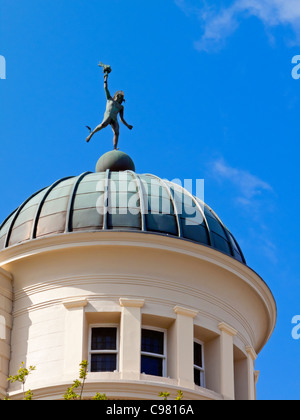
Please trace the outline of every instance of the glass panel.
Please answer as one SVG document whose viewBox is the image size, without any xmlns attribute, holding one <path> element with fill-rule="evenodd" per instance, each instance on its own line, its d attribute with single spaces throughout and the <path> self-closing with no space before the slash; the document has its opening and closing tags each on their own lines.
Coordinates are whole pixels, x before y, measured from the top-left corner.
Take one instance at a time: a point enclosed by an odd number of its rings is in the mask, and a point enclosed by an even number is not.
<svg viewBox="0 0 300 420">
<path fill-rule="evenodd" d="M 194 342 L 194 365 L 195 365 L 202 368 L 202 348 L 201 344 Z"/>
<path fill-rule="evenodd" d="M 37 230 L 36 237 L 53 234 L 62 233 L 64 232 L 66 223 L 66 212 L 59 212 L 59 213 L 46 216 L 42 217 L 40 217 Z"/>
<path fill-rule="evenodd" d="M 77 194 L 74 201 L 74 207 L 75 211 L 77 209 L 94 208 L 98 206 L 99 206 L 103 207 L 104 199 L 104 193 L 102 192 L 90 192 L 92 193 L 84 194 Z"/>
<path fill-rule="evenodd" d="M 237 242 L 231 233 L 227 230 L 228 233 L 231 239 L 231 243 L 233 247 L 233 253 L 235 258 L 240 261 L 244 263 L 244 260 L 238 247 Z"/>
<path fill-rule="evenodd" d="M 201 374 L 200 370 L 196 369 L 194 369 L 194 381 L 196 385 L 201 386 Z"/>
<path fill-rule="evenodd" d="M 95 179 L 91 179 L 89 174 L 89 176 L 85 177 L 80 183 L 77 189 L 77 195 L 93 193 L 98 192 L 103 192 L 104 190 L 105 181 L 101 179 L 97 180 Z"/>
<path fill-rule="evenodd" d="M 23 223 L 23 224 L 17 227 L 14 227 L 12 231 L 10 240 L 9 244 L 10 246 L 24 241 L 30 239 L 31 232 L 32 230 L 32 221 L 28 221 L 27 223 Z"/>
<path fill-rule="evenodd" d="M 178 235 L 178 230 L 176 221 L 176 217 L 172 215 L 162 214 L 146 214 L 146 220 L 147 230 L 162 233 L 170 234 L 175 236 Z"/>
<path fill-rule="evenodd" d="M 141 176 L 140 177 L 142 185 L 142 190 L 144 194 L 144 195 L 148 196 L 161 197 L 166 199 L 170 199 L 170 197 L 167 188 L 157 180 L 154 178 L 152 178 Z"/>
<path fill-rule="evenodd" d="M 142 352 L 145 352 L 159 354 L 163 355 L 164 353 L 164 333 L 162 332 L 143 329 L 142 332 Z"/>
<path fill-rule="evenodd" d="M 91 357 L 91 372 L 112 372 L 116 370 L 116 362 L 117 358 L 116 354 L 93 354 Z"/>
<path fill-rule="evenodd" d="M 116 335 L 117 329 L 115 328 L 93 328 L 92 331 L 92 337 L 91 350 L 116 350 Z"/>
<path fill-rule="evenodd" d="M 36 214 L 36 211 L 39 203 L 43 197 L 45 193 L 45 189 L 31 199 L 25 206 L 20 213 L 14 225 L 14 229 L 22 224 L 33 220 Z"/>
<path fill-rule="evenodd" d="M 101 229 L 103 226 L 103 214 L 104 212 L 102 208 L 102 215 L 99 208 L 99 214 L 95 208 L 91 208 L 89 209 L 85 209 L 75 210 L 73 213 L 73 218 L 72 222 L 73 230 L 78 230 Z"/>
<path fill-rule="evenodd" d="M 200 225 L 192 223 L 193 222 L 189 219 L 182 219 L 181 217 L 181 224 L 183 235 L 186 239 L 190 239 L 190 240 L 205 244 L 209 244 L 209 238 L 207 229 L 204 223 Z"/>
<path fill-rule="evenodd" d="M 245 262 L 242 256 L 240 255 L 242 254 L 240 254 L 235 251 L 233 253 L 234 258 L 239 261 L 245 264 Z"/>
<path fill-rule="evenodd" d="M 148 212 L 154 213 L 173 214 L 174 214 L 174 211 L 172 202 L 171 202 L 170 198 L 158 197 L 152 195 L 147 197 L 147 200 L 146 205 L 148 205 Z"/>
<path fill-rule="evenodd" d="M 0 239 L 2 239 L 7 234 L 11 223 L 15 215 L 16 211 L 14 212 L 13 212 L 5 222 L 3 225 L 1 230 L 0 231 Z"/>
<path fill-rule="evenodd" d="M 225 232 L 223 228 L 219 222 L 215 219 L 214 219 L 209 216 L 207 216 L 207 222 L 211 231 L 212 231 L 223 237 L 224 239 L 226 238 L 227 240 Z"/>
<path fill-rule="evenodd" d="M 211 232 L 212 237 L 213 239 L 213 243 L 215 248 L 228 254 L 231 255 L 231 250 L 230 245 L 227 240 L 226 240 L 213 232 Z"/>
<path fill-rule="evenodd" d="M 127 214 L 121 214 L 121 209 L 117 209 L 119 214 L 112 214 L 108 213 L 107 215 L 107 219 L 108 229 L 117 229 L 121 228 L 126 229 L 141 229 L 141 217 L 140 213 L 136 214 L 134 214 L 134 209 L 131 210 L 133 211 L 127 210 L 130 212 Z M 112 212 L 112 209 L 109 210 Z M 117 211 L 115 208 L 115 212 Z"/>
<path fill-rule="evenodd" d="M 162 359 L 149 356 L 142 356 L 141 359 L 141 373 L 143 373 L 156 376 L 163 376 L 163 361 Z"/>
<path fill-rule="evenodd" d="M 108 206 L 111 207 L 127 207 L 125 208 L 132 207 L 140 207 L 140 202 L 139 195 L 138 193 L 120 192 L 111 192 L 113 193 L 109 194 L 108 201 Z"/>
</svg>

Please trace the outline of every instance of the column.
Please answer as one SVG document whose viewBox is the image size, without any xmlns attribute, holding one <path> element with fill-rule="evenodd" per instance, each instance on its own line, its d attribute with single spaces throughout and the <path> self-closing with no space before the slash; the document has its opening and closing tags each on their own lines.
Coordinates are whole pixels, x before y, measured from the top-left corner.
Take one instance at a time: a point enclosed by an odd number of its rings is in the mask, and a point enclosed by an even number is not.
<svg viewBox="0 0 300 420">
<path fill-rule="evenodd" d="M 6 392 L 8 384 L 7 380 L 9 372 L 9 365 L 11 349 L 10 342 L 10 334 L 12 326 L 12 301 L 13 297 L 12 290 L 12 275 L 0 268 L 0 398 L 4 398 L 6 396 Z"/>
<path fill-rule="evenodd" d="M 247 346 L 249 347 L 246 347 L 247 357 L 247 363 L 248 383 L 248 400 L 252 401 L 257 399 L 256 398 L 256 384 L 258 376 L 257 373 L 254 368 L 255 368 L 255 360 L 257 359 L 257 355 L 253 348 L 251 346 Z"/>
<path fill-rule="evenodd" d="M 223 322 L 218 325 L 219 330 L 221 331 L 220 340 L 220 392 L 224 397 L 226 399 L 235 400 L 234 381 L 234 365 L 233 342 L 233 338 L 237 333 L 237 331 L 226 323 Z"/>
<path fill-rule="evenodd" d="M 73 380 L 78 377 L 79 365 L 83 360 L 87 358 L 84 349 L 86 344 L 85 313 L 85 307 L 87 304 L 87 299 L 73 299 L 64 301 L 63 303 L 67 311 L 65 319 L 65 340 L 64 363 L 64 374 L 69 377 L 70 376 Z"/>
<path fill-rule="evenodd" d="M 141 309 L 144 305 L 145 301 L 144 299 L 134 299 L 120 298 L 119 302 L 122 309 L 120 331 L 120 371 L 122 379 L 135 380 L 140 380 L 141 360 Z"/>
<path fill-rule="evenodd" d="M 179 386 L 191 388 L 194 387 L 194 319 L 197 315 L 198 311 L 191 310 L 180 306 L 176 306 L 173 311 L 177 314 L 175 325 L 175 342 L 176 350 L 175 352 L 176 356 L 174 360 L 176 376 Z"/>
</svg>

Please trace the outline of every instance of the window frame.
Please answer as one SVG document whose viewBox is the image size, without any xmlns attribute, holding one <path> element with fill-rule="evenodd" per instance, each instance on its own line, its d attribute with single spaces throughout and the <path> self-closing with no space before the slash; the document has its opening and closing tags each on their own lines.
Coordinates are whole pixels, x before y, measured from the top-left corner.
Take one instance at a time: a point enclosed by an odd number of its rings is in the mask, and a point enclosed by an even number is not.
<svg viewBox="0 0 300 420">
<path fill-rule="evenodd" d="M 167 329 L 160 328 L 147 325 L 142 325 L 141 328 L 141 345 L 142 343 L 142 330 L 147 330 L 161 332 L 163 333 L 163 354 L 160 354 L 142 351 L 142 346 L 141 349 L 141 358 L 142 360 L 142 356 L 147 356 L 162 359 L 162 376 L 156 376 L 159 377 L 167 377 Z M 150 375 L 145 373 L 141 371 L 142 375 L 143 374 Z"/>
<path fill-rule="evenodd" d="M 205 366 L 204 361 L 205 363 L 204 350 L 204 344 L 201 340 L 194 338 L 193 343 L 193 349 L 194 347 L 194 343 L 201 345 L 201 357 L 202 367 L 199 366 L 195 364 L 195 355 L 193 351 L 193 368 L 194 370 L 198 370 L 200 373 L 200 385 L 197 385 L 195 382 L 195 378 L 194 381 L 195 385 L 198 386 L 205 388 Z"/>
<path fill-rule="evenodd" d="M 120 343 L 119 324 L 111 323 L 113 324 L 106 323 L 104 324 L 91 324 L 89 327 L 89 353 L 88 358 L 89 356 L 88 362 L 90 367 L 91 367 L 92 359 L 92 355 L 95 354 L 115 354 L 116 356 L 116 368 L 113 372 L 119 372 L 119 361 Z M 115 328 L 116 330 L 116 350 L 93 350 L 91 349 L 92 345 L 92 330 L 97 328 Z M 110 371 L 102 371 L 104 372 L 95 371 L 93 372 L 90 370 L 91 373 L 113 373 Z"/>
</svg>

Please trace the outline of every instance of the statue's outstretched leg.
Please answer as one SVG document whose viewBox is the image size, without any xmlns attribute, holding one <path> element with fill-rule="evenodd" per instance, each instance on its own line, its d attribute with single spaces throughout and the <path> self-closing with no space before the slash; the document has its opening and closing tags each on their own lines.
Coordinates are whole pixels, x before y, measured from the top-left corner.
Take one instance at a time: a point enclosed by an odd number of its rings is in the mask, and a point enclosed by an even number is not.
<svg viewBox="0 0 300 420">
<path fill-rule="evenodd" d="M 119 150 L 117 149 L 119 137 L 119 125 L 118 121 L 114 121 L 109 124 L 111 125 L 114 135 L 113 142 L 114 146 L 114 150 Z"/>
<path fill-rule="evenodd" d="M 89 142 L 93 136 L 95 134 L 104 128 L 108 126 L 109 122 L 108 121 L 104 121 L 99 125 L 98 125 L 90 135 L 86 138 L 86 142 Z"/>
</svg>

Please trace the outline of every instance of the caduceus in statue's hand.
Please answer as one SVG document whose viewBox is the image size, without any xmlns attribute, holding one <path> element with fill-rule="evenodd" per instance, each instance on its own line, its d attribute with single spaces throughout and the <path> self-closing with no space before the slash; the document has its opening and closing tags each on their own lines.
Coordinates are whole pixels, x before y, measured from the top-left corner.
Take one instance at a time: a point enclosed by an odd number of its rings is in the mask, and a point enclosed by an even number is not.
<svg viewBox="0 0 300 420">
<path fill-rule="evenodd" d="M 109 125 L 111 126 L 114 134 L 113 142 L 115 151 L 117 149 L 119 137 L 119 129 L 118 114 L 120 117 L 121 122 L 131 130 L 132 130 L 133 126 L 128 124 L 127 123 L 124 118 L 124 107 L 122 104 L 125 100 L 123 91 L 119 91 L 112 97 L 108 89 L 108 82 L 107 84 L 108 75 L 112 72 L 111 67 L 100 62 L 98 66 L 103 68 L 104 76 L 104 88 L 107 100 L 106 111 L 102 123 L 98 126 L 92 131 L 90 127 L 87 126 L 91 134 L 87 137 L 86 141 L 89 142 L 94 134 L 101 130 Z"/>
</svg>

